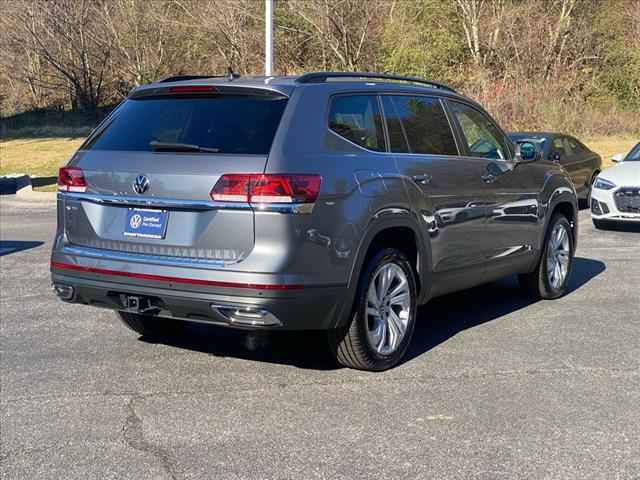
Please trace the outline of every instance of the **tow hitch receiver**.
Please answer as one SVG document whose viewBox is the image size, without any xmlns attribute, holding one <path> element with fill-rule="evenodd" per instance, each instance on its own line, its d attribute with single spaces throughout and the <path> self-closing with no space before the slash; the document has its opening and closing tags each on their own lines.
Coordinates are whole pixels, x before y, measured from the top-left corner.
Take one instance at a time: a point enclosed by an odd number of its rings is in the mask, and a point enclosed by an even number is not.
<svg viewBox="0 0 640 480">
<path fill-rule="evenodd" d="M 123 297 L 123 303 L 129 311 L 142 313 L 150 310 L 154 310 L 156 307 L 152 306 L 149 298 L 140 296 L 126 295 L 122 295 L 121 298 Z"/>
</svg>

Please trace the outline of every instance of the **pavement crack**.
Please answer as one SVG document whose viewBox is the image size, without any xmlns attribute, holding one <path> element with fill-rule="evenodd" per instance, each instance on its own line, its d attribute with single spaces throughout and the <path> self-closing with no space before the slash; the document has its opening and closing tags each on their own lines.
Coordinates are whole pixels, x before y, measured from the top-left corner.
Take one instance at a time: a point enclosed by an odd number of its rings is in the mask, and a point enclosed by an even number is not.
<svg viewBox="0 0 640 480">
<path fill-rule="evenodd" d="M 168 451 L 157 445 L 152 444 L 144 438 L 143 425 L 143 421 L 135 410 L 134 404 L 136 400 L 140 400 L 144 397 L 138 396 L 132 396 L 127 404 L 128 415 L 123 426 L 123 437 L 127 445 L 134 449 L 151 455 L 158 461 L 165 472 L 169 475 L 172 480 L 178 480 L 178 469 L 176 460 L 171 455 Z"/>
</svg>

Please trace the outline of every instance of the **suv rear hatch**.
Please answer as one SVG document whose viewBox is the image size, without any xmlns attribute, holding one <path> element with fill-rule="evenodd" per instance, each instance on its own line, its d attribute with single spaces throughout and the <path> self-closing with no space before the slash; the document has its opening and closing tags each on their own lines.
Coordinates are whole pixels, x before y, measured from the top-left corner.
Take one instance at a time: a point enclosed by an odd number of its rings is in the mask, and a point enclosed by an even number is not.
<svg viewBox="0 0 640 480">
<path fill-rule="evenodd" d="M 268 90 L 236 87 L 187 85 L 152 89 L 127 99 L 96 133 L 81 148 L 69 164 L 70 170 L 80 168 L 87 188 L 66 197 L 64 225 L 67 240 L 70 245 L 137 254 L 152 261 L 154 257 L 176 257 L 186 260 L 237 262 L 246 257 L 254 246 L 254 215 L 249 205 L 228 205 L 223 209 L 214 208 L 209 192 L 224 173 L 260 173 L 264 171 L 271 145 L 287 102 L 286 95 Z M 78 188 L 60 187 L 64 190 L 77 192 Z"/>
</svg>

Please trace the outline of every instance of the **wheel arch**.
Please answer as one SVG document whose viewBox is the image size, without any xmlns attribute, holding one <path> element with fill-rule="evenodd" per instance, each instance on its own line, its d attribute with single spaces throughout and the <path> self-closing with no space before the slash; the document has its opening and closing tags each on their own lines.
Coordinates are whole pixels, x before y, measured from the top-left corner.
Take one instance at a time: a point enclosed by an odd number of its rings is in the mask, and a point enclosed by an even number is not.
<svg viewBox="0 0 640 480">
<path fill-rule="evenodd" d="M 539 245 L 543 246 L 544 237 L 551 221 L 553 217 L 556 213 L 561 213 L 566 217 L 571 225 L 574 249 L 574 252 L 577 248 L 578 234 L 578 225 L 579 221 L 578 214 L 579 210 L 576 196 L 574 191 L 566 187 L 558 187 L 553 193 L 550 198 L 543 230 L 542 229 Z"/>
<path fill-rule="evenodd" d="M 351 314 L 360 276 L 367 259 L 377 248 L 390 247 L 396 248 L 403 252 L 409 259 L 416 272 L 416 282 L 418 290 L 418 303 L 422 303 L 427 298 L 431 288 L 429 271 L 431 271 L 431 255 L 429 244 L 423 235 L 418 220 L 413 212 L 405 208 L 397 208 L 393 207 L 379 210 L 371 219 L 367 225 L 361 238 L 350 272 L 347 285 L 347 295 L 348 301 L 345 301 L 338 319 L 337 327 L 347 324 Z"/>
</svg>

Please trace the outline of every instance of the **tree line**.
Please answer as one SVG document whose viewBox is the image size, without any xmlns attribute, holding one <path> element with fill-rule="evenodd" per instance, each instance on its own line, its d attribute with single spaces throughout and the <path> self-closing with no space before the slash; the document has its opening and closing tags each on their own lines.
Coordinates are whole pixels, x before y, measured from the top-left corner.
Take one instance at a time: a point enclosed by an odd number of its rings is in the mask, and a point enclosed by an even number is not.
<svg viewBox="0 0 640 480">
<path fill-rule="evenodd" d="M 562 128 L 578 133 L 638 133 L 640 128 L 640 0 L 275 0 L 275 72 L 288 75 L 317 70 L 394 72 L 446 82 L 487 106 L 509 128 Z M 4 117 L 27 110 L 52 109 L 91 111 L 118 102 L 135 86 L 177 74 L 220 74 L 229 67 L 242 75 L 262 74 L 264 54 L 264 2 L 260 0 L 3 0 L 0 21 L 0 112 Z"/>
</svg>

